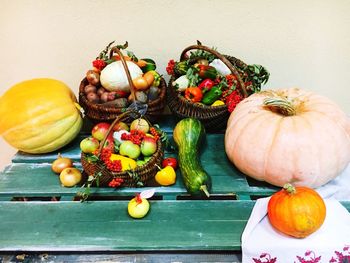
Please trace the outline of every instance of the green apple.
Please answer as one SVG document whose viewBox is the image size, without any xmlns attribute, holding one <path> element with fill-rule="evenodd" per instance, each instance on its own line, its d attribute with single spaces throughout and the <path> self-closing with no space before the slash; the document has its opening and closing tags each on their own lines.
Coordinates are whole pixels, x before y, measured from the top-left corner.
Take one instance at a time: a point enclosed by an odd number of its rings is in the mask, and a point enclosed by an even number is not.
<svg viewBox="0 0 350 263">
<path fill-rule="evenodd" d="M 143 133 L 147 133 L 148 132 L 150 127 L 149 126 L 148 122 L 144 119 L 140 118 L 139 119 L 135 119 L 131 124 L 130 126 L 130 130 L 139 130 L 145 132 Z"/>
<path fill-rule="evenodd" d="M 142 140 L 141 147 L 141 153 L 145 156 L 150 156 L 154 154 L 156 152 L 157 148 L 156 140 L 150 137 L 146 137 Z"/>
<path fill-rule="evenodd" d="M 83 139 L 80 144 L 81 151 L 85 153 L 92 153 L 96 150 L 97 150 L 99 146 L 99 142 L 96 138 L 90 137 L 86 137 L 88 138 Z"/>
<path fill-rule="evenodd" d="M 132 142 L 128 140 L 122 142 L 119 148 L 119 153 L 122 155 L 130 157 L 128 158 L 136 159 L 140 156 L 141 152 L 140 147 Z"/>
<path fill-rule="evenodd" d="M 147 199 L 137 196 L 129 201 L 128 206 L 128 213 L 131 217 L 139 219 L 139 218 L 143 218 L 149 212 L 150 206 L 150 205 Z"/>
</svg>

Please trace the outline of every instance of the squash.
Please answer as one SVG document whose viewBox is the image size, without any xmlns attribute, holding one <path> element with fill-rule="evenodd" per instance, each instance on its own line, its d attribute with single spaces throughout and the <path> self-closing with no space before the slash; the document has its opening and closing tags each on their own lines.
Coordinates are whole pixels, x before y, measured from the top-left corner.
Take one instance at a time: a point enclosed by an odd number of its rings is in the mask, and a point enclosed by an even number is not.
<svg viewBox="0 0 350 263">
<path fill-rule="evenodd" d="M 209 176 L 202 167 L 199 161 L 198 152 L 199 147 L 201 142 L 205 136 L 205 130 L 203 124 L 199 120 L 192 118 L 186 118 L 179 121 L 176 125 L 173 132 L 173 136 L 174 140 L 178 147 L 179 152 L 178 153 L 179 166 L 185 186 L 187 190 L 190 194 L 197 195 L 203 192 L 209 197 L 209 190 L 211 185 L 211 181 Z"/>
<path fill-rule="evenodd" d="M 111 154 L 110 159 L 111 161 L 118 160 L 121 162 L 122 169 L 121 171 L 133 170 L 134 169 L 137 167 L 137 162 L 133 159 L 117 154 Z"/>
<path fill-rule="evenodd" d="M 310 188 L 306 187 L 294 187 L 290 184 L 286 184 L 282 190 L 272 195 L 268 203 L 268 217 L 271 224 L 274 228 L 283 233 L 298 238 L 303 238 L 313 233 L 320 228 L 324 221 L 326 216 L 326 207 L 324 201 L 317 192 Z"/>
<path fill-rule="evenodd" d="M 100 78 L 101 85 L 108 91 L 119 91 L 130 92 L 129 84 L 126 73 L 121 61 L 117 61 L 109 64 L 101 71 Z M 126 61 L 130 74 L 131 78 L 134 79 L 143 75 L 142 71 L 135 63 L 130 61 Z"/>
<path fill-rule="evenodd" d="M 350 123 L 349 119 L 334 102 L 323 96 L 295 88 L 272 91 L 265 91 L 253 94 L 239 103 L 228 119 L 225 135 L 225 150 L 228 157 L 235 166 L 245 174 L 253 178 L 278 186 L 282 186 L 286 183 L 292 183 L 297 186 L 307 186 L 313 188 L 321 186 L 334 178 L 345 169 L 350 160 Z"/>
<path fill-rule="evenodd" d="M 5 92 L 0 99 L 0 133 L 7 142 L 14 147 L 24 152 L 31 153 L 45 153 L 54 151 L 64 146 L 73 140 L 79 132 L 82 126 L 82 119 L 79 111 L 76 106 L 76 98 L 74 94 L 64 83 L 53 79 L 42 78 L 24 81 L 15 85 Z"/>
</svg>

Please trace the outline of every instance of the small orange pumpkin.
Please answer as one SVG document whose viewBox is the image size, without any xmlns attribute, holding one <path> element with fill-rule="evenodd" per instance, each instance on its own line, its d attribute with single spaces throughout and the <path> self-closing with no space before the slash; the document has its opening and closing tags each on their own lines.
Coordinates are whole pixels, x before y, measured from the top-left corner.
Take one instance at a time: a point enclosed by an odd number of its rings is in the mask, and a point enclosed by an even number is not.
<svg viewBox="0 0 350 263">
<path fill-rule="evenodd" d="M 306 187 L 294 187 L 290 184 L 286 184 L 282 190 L 272 195 L 272 196 L 268 204 L 268 217 L 271 224 L 274 228 L 283 233 L 298 238 L 302 238 L 306 237 L 319 229 L 325 220 L 326 212 L 326 206 L 321 196 L 317 192 L 310 188 Z"/>
</svg>

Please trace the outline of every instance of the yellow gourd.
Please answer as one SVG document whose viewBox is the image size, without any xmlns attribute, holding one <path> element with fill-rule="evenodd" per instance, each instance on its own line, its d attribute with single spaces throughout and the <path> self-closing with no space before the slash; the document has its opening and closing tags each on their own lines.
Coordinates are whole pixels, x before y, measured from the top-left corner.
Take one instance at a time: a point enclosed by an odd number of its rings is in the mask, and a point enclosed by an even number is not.
<svg viewBox="0 0 350 263">
<path fill-rule="evenodd" d="M 15 85 L 5 92 L 0 99 L 0 133 L 7 142 L 14 147 L 24 152 L 31 153 L 47 153 L 58 149 L 66 145 L 74 139 L 81 129 L 82 123 L 82 119 L 79 111 L 76 106 L 76 98 L 72 90 L 63 83 L 57 80 L 45 78 L 24 81 Z"/>
</svg>

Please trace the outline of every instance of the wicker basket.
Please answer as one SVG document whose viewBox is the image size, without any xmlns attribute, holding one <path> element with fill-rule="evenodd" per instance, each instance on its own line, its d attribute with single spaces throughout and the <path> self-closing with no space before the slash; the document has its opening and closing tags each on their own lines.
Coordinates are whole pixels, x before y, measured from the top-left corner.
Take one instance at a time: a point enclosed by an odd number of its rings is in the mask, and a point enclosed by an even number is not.
<svg viewBox="0 0 350 263">
<path fill-rule="evenodd" d="M 93 103 L 87 100 L 86 96 L 84 92 L 84 87 L 89 84 L 85 77 L 80 83 L 79 92 L 79 103 L 84 110 L 86 116 L 90 118 L 94 122 L 99 122 L 104 121 L 111 122 L 117 118 L 119 114 L 120 114 L 126 110 L 124 107 L 107 106 L 102 104 Z M 162 115 L 164 109 L 166 104 L 166 94 L 167 86 L 164 78 L 161 78 L 159 87 L 160 89 L 160 93 L 158 98 L 147 103 L 147 111 L 145 116 L 152 122 L 156 121 L 160 115 Z M 129 70 L 126 64 L 124 57 L 121 52 L 116 46 L 111 49 L 110 57 L 112 57 L 113 53 L 117 53 L 120 57 L 125 71 L 127 75 L 130 87 L 132 92 L 134 90 Z M 135 100 L 135 97 L 133 93 L 133 100 Z"/>
<path fill-rule="evenodd" d="M 157 141 L 157 149 L 148 162 L 141 166 L 139 166 L 133 170 L 121 172 L 112 172 L 106 168 L 106 167 L 100 159 L 96 161 L 89 161 L 88 155 L 82 152 L 81 155 L 81 162 L 84 172 L 89 176 L 95 176 L 100 173 L 98 186 L 107 186 L 111 180 L 115 178 L 119 178 L 123 179 L 122 187 L 133 187 L 145 185 L 148 180 L 152 179 L 159 170 L 158 167 L 160 167 L 163 159 L 163 153 L 162 144 L 160 138 Z M 111 132 L 114 125 L 118 122 L 137 118 L 142 116 L 137 112 L 130 110 L 119 115 L 112 123 L 104 139 L 100 144 L 97 156 L 100 155 L 104 144 L 107 138 Z M 147 118 L 143 117 L 150 123 Z"/>
<path fill-rule="evenodd" d="M 186 99 L 177 91 L 173 85 L 174 77 L 171 77 L 167 89 L 167 102 L 172 113 L 178 118 L 183 119 L 181 118 L 192 117 L 198 119 L 203 123 L 207 131 L 218 131 L 224 129 L 226 126 L 227 121 L 230 114 L 226 105 L 214 106 L 209 106 L 197 103 L 193 103 Z M 243 97 L 247 97 L 248 95 L 243 81 L 236 68 L 239 67 L 245 68 L 247 65 L 239 59 L 230 56 L 222 55 L 218 52 L 208 47 L 201 45 L 193 45 L 184 49 L 180 57 L 180 61 L 184 60 L 187 51 L 194 49 L 198 49 L 206 51 L 214 55 L 222 61 L 230 70 L 232 74 L 236 76 L 239 83 L 240 93 Z"/>
</svg>

